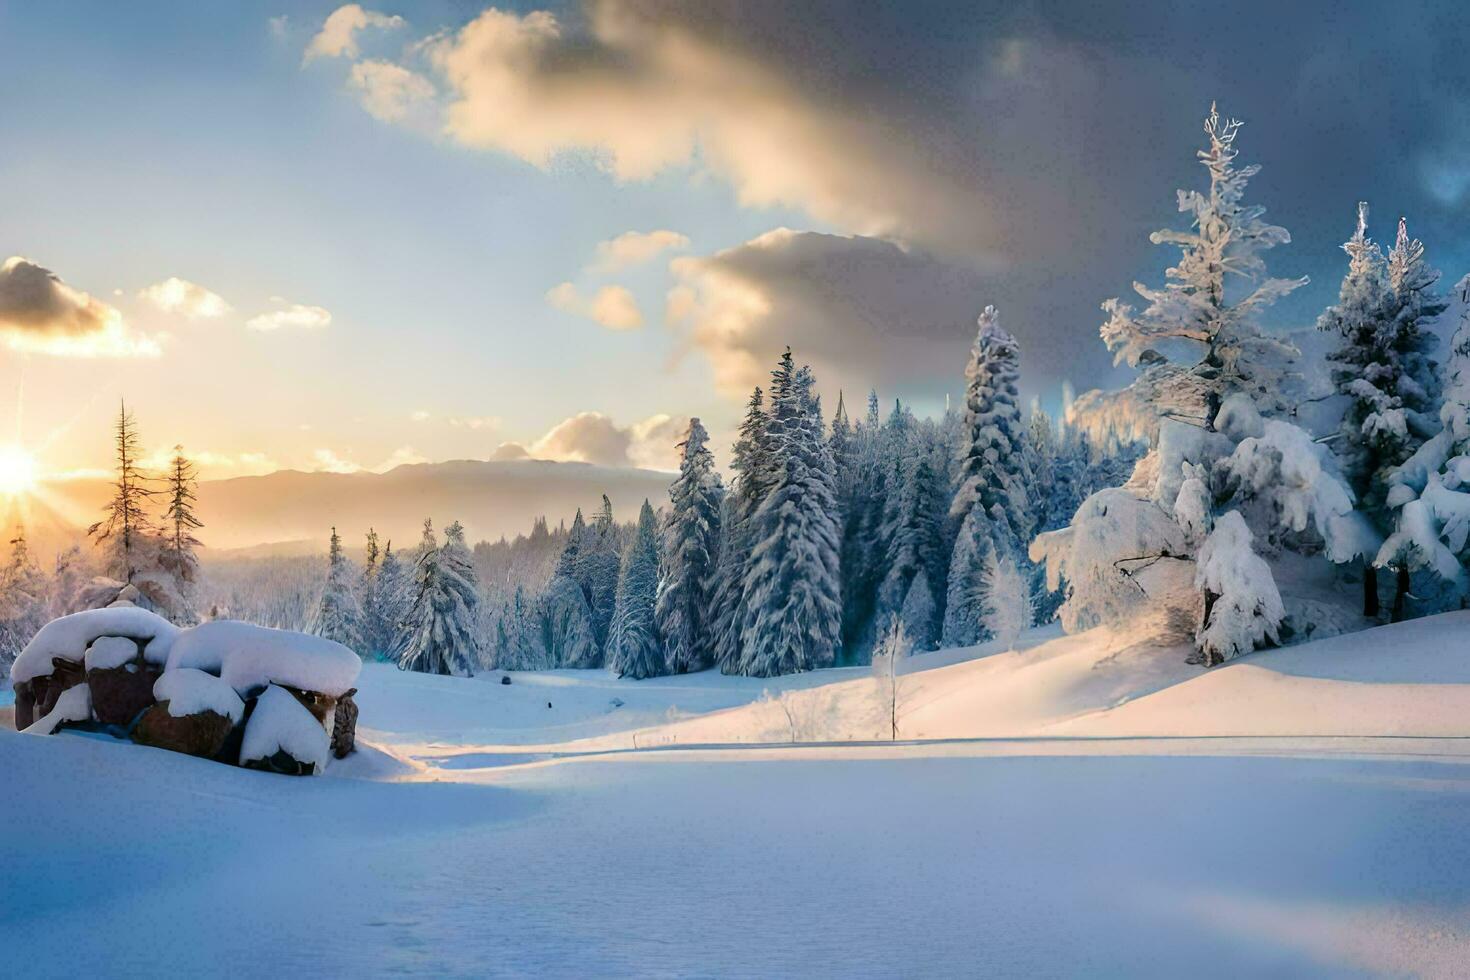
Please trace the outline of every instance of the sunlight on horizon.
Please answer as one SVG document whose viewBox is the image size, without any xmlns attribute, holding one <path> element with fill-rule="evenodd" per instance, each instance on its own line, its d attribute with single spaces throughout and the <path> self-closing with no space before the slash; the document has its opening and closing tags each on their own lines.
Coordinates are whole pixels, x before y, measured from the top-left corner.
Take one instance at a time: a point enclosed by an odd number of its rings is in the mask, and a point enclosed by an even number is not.
<svg viewBox="0 0 1470 980">
<path fill-rule="evenodd" d="M 18 445 L 13 444 L 6 446 L 0 446 L 0 496 L 11 498 L 27 495 L 35 491 L 39 474 L 39 467 L 35 458 L 30 452 Z"/>
</svg>

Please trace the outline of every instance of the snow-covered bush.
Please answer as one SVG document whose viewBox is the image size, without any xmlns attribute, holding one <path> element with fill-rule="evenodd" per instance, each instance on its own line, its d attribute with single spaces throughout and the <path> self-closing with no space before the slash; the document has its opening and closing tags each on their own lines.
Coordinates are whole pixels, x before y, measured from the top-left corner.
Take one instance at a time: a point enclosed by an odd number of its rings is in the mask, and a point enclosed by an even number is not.
<svg viewBox="0 0 1470 980">
<path fill-rule="evenodd" d="M 1204 615 L 1195 639 L 1208 667 L 1249 652 L 1267 642 L 1276 643 L 1284 608 L 1270 568 L 1252 549 L 1252 535 L 1240 513 L 1232 510 L 1217 519 L 1211 532 L 1200 549 L 1197 562 L 1196 583 L 1205 596 Z"/>
</svg>

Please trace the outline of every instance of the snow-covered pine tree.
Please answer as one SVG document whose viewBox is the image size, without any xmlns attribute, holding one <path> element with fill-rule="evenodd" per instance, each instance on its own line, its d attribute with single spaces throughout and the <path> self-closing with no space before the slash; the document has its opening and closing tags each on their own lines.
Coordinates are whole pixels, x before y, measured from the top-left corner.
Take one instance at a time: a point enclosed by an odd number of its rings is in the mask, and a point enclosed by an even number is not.
<svg viewBox="0 0 1470 980">
<path fill-rule="evenodd" d="M 352 567 L 345 554 L 337 529 L 333 526 L 330 539 L 327 574 L 310 630 L 314 634 L 337 642 L 355 651 L 362 647 L 361 622 L 361 610 L 355 588 L 355 577 Z"/>
<path fill-rule="evenodd" d="M 8 677 L 10 668 L 18 654 L 47 620 L 46 583 L 44 576 L 31 554 L 23 527 L 17 526 L 15 536 L 11 539 L 9 560 L 0 572 L 0 681 Z"/>
<path fill-rule="evenodd" d="M 607 646 L 607 666 L 616 676 L 640 679 L 668 673 L 668 667 L 655 616 L 659 571 L 657 520 L 650 503 L 646 499 L 641 509 L 636 534 L 623 553 L 616 595 L 616 605 Z"/>
<path fill-rule="evenodd" d="M 1007 651 L 1013 650 L 1021 634 L 1032 625 L 1034 603 L 1030 577 L 1021 570 L 1015 554 L 993 551 L 988 554 L 981 587 L 983 592 L 982 614 L 985 631 Z"/>
<path fill-rule="evenodd" d="M 540 599 L 540 619 L 542 626 L 543 642 L 550 664 L 558 667 L 583 668 L 594 666 L 599 660 L 590 609 L 580 585 L 568 575 L 555 574 Z"/>
<path fill-rule="evenodd" d="M 615 607 L 617 582 L 620 565 L 618 535 L 609 498 L 603 494 L 601 507 L 583 534 L 576 558 L 576 576 L 587 597 L 597 643 L 597 662 L 584 664 L 590 667 L 603 667 L 608 632 Z"/>
<path fill-rule="evenodd" d="M 90 526 L 88 532 L 104 550 L 103 572 L 123 582 L 131 583 L 138 572 L 147 568 L 152 560 L 150 541 L 157 529 L 146 508 L 155 493 L 140 468 L 138 459 L 141 453 L 136 425 L 133 416 L 121 403 L 113 437 L 117 468 L 112 497 L 104 508 L 105 518 Z"/>
<path fill-rule="evenodd" d="M 364 565 L 357 584 L 358 603 L 360 612 L 359 619 L 360 655 L 365 659 L 376 659 L 380 658 L 382 612 L 378 589 L 380 565 L 382 554 L 375 528 L 370 527 L 365 537 Z"/>
<path fill-rule="evenodd" d="M 840 565 L 843 608 L 842 649 L 844 660 L 850 663 L 860 662 L 873 643 L 876 615 L 877 591 L 885 573 L 884 562 L 883 517 L 887 506 L 889 463 L 886 452 L 890 443 L 881 420 L 877 392 L 869 393 L 866 417 L 854 428 L 846 479 L 839 470 L 839 511 L 842 516 Z"/>
<path fill-rule="evenodd" d="M 808 370 L 796 370 L 789 347 L 773 374 L 768 439 L 772 482 L 753 517 L 754 543 L 742 593 L 739 673 L 751 676 L 773 676 L 833 665 L 840 645 L 841 608 L 838 573 L 838 534 L 832 460 Z"/>
<path fill-rule="evenodd" d="M 1252 548 L 1252 534 L 1238 511 L 1230 511 L 1218 518 L 1200 550 L 1196 570 L 1196 582 L 1204 596 L 1204 606 L 1197 638 L 1197 645 L 1205 659 L 1205 666 L 1212 666 L 1249 652 L 1267 642 L 1276 643 L 1284 608 L 1269 566 Z"/>
<path fill-rule="evenodd" d="M 945 509 L 944 491 L 934 470 L 932 446 L 937 430 L 932 424 L 909 425 L 895 445 L 895 489 L 888 495 L 883 537 L 887 544 L 886 571 L 877 595 L 877 613 L 881 623 L 898 614 L 917 650 L 933 649 L 939 639 L 938 604 L 934 599 L 932 583 L 944 581 L 945 535 L 941 522 Z"/>
<path fill-rule="evenodd" d="M 724 498 L 721 519 L 723 534 L 716 565 L 711 596 L 710 626 L 715 659 L 724 673 L 738 673 L 741 654 L 739 629 L 743 616 L 743 586 L 754 538 L 752 519 L 769 487 L 768 417 L 765 411 L 763 391 L 757 386 L 748 402 L 747 412 L 732 450 L 731 468 L 734 474 L 732 489 Z"/>
<path fill-rule="evenodd" d="M 1019 557 L 1037 525 L 1029 497 L 1034 480 L 1028 456 L 1025 428 L 1018 403 L 1019 347 L 1014 337 L 1000 326 L 996 309 L 988 305 L 978 320 L 979 327 L 966 370 L 967 383 L 957 486 L 949 514 L 959 527 L 948 573 L 942 644 L 946 646 L 971 646 L 986 637 L 982 603 L 985 569 L 993 550 Z"/>
<path fill-rule="evenodd" d="M 1358 500 L 1358 507 L 1384 534 L 1391 530 L 1394 516 L 1386 503 L 1391 475 L 1438 431 L 1439 384 L 1431 355 L 1438 340 L 1425 327 L 1425 321 L 1444 311 L 1445 303 L 1430 292 L 1438 276 L 1424 266 L 1422 245 L 1408 238 L 1403 220 L 1388 263 L 1366 234 L 1368 206 L 1360 202 L 1356 232 L 1343 247 L 1349 256 L 1349 266 L 1340 289 L 1339 301 L 1319 317 L 1318 328 L 1335 334 L 1339 344 L 1328 357 L 1334 389 L 1347 403 L 1334 447 L 1348 482 Z M 1364 615 L 1378 615 L 1377 575 L 1371 554 L 1364 562 Z"/>
<path fill-rule="evenodd" d="M 1178 246 L 1182 256 L 1166 273 L 1167 283 L 1160 290 L 1135 282 L 1134 289 L 1149 304 L 1141 313 L 1113 298 L 1102 304 L 1109 317 L 1100 332 L 1116 361 L 1142 369 L 1134 388 L 1163 417 L 1180 418 L 1213 430 L 1219 408 L 1231 393 L 1244 393 L 1268 415 L 1284 408 L 1296 348 L 1262 334 L 1254 319 L 1260 310 L 1306 283 L 1308 279 L 1267 278 L 1262 252 L 1291 240 L 1286 229 L 1263 222 L 1264 207 L 1241 203 L 1247 184 L 1260 168 L 1254 165 L 1237 168 L 1235 140 L 1242 122 L 1221 118 L 1213 104 L 1203 127 L 1210 143 L 1197 156 L 1210 175 L 1207 192 L 1178 191 L 1178 209 L 1192 218 L 1187 231 L 1158 230 L 1149 237 L 1153 243 Z M 1194 347 L 1198 357 L 1193 363 L 1172 359 L 1178 346 Z M 1226 281 L 1250 283 L 1243 296 Z"/>
<path fill-rule="evenodd" d="M 470 675 L 478 659 L 475 625 L 478 596 L 468 555 L 463 546 L 462 530 L 456 521 L 450 528 L 458 538 L 458 548 L 452 547 L 456 537 L 451 536 L 443 548 L 439 547 L 430 520 L 426 519 L 414 571 L 414 596 L 405 618 L 405 633 L 399 660 L 400 669 L 443 675 L 457 674 Z"/>
<path fill-rule="evenodd" d="M 194 550 L 202 544 L 193 534 L 204 526 L 195 513 L 197 479 L 196 468 L 183 453 L 182 446 L 176 445 L 169 465 L 165 493 L 168 503 L 165 512 L 165 524 L 158 556 L 158 565 L 172 580 L 174 590 L 180 601 L 180 608 L 171 611 L 175 623 L 192 623 L 198 619 L 193 609 L 193 597 L 198 571 L 198 558 Z"/>
<path fill-rule="evenodd" d="M 404 618 L 411 598 L 406 570 L 394 550 L 391 539 L 386 542 L 375 580 L 375 600 L 368 626 L 372 639 L 372 654 L 380 660 L 397 661 L 404 638 Z"/>
<path fill-rule="evenodd" d="M 724 490 L 711 453 L 707 447 L 708 436 L 699 418 L 691 418 L 688 431 L 678 447 L 682 451 L 679 475 L 670 487 L 671 508 L 664 532 L 664 567 L 656 605 L 657 628 L 663 639 L 669 672 L 676 674 L 705 669 L 714 663 L 713 634 L 709 620 L 713 579 L 718 560 L 721 531 L 720 524 Z"/>
</svg>

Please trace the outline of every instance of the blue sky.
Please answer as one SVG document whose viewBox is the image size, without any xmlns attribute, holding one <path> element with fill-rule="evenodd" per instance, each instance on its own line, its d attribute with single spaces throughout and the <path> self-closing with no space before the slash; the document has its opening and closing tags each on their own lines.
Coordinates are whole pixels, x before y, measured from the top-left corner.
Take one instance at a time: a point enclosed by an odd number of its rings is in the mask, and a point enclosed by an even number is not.
<svg viewBox="0 0 1470 980">
<path fill-rule="evenodd" d="M 1355 200 L 1370 199 L 1380 240 L 1402 212 L 1452 281 L 1470 258 L 1462 207 L 1470 180 L 1462 17 L 1453 6 L 1235 5 L 1226 24 L 1214 5 L 777 5 L 604 0 L 586 5 L 525 4 L 497 13 L 475 3 L 365 4 L 371 23 L 345 35 L 356 49 L 302 60 L 338 4 L 0 4 L 0 258 L 22 256 L 118 312 L 131 334 L 156 342 L 159 357 L 62 357 L 34 345 L 0 351 L 0 398 L 24 407 L 20 438 L 52 473 L 106 466 L 108 421 L 120 396 L 132 403 L 150 447 L 184 443 L 215 477 L 266 469 L 378 467 L 392 460 L 488 457 L 507 441 L 548 457 L 641 463 L 667 461 L 672 433 L 689 414 L 706 418 L 722 448 L 746 390 L 783 342 L 813 361 L 828 397 L 873 386 L 932 407 L 959 386 L 975 313 L 992 301 L 1025 346 L 1028 393 L 1122 382 L 1096 338 L 1100 300 L 1161 277 L 1168 255 L 1147 245 L 1147 231 L 1173 221 L 1173 188 L 1200 182 L 1192 154 L 1210 98 L 1246 120 L 1244 158 L 1264 165 L 1253 192 L 1297 240 L 1271 256 L 1274 273 L 1315 279 L 1277 314 L 1283 327 L 1306 325 L 1334 294 Z M 602 286 L 626 286 L 641 310 L 641 326 L 615 330 L 546 300 L 565 281 L 587 305 Z M 659 229 L 686 236 L 688 244 L 618 271 L 589 270 L 601 241 Z M 160 310 L 138 293 L 174 276 L 224 298 L 227 316 L 190 319 Z M 252 330 L 247 322 L 294 304 L 330 312 L 328 327 Z M 375 117 L 356 68 L 422 88 L 377 90 L 396 117 Z"/>
</svg>

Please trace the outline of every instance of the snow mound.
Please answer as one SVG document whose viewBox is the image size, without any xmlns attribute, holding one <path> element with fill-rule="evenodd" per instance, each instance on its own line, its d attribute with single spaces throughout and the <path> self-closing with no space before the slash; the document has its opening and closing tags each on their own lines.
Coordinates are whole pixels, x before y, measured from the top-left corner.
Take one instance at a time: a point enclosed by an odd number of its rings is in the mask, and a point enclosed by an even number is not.
<svg viewBox="0 0 1470 980">
<path fill-rule="evenodd" d="M 53 734 L 60 725 L 67 722 L 82 722 L 90 720 L 92 712 L 92 704 L 90 688 L 84 683 L 69 688 L 60 695 L 54 708 L 47 714 L 25 729 L 24 734 L 48 735 Z"/>
<path fill-rule="evenodd" d="M 209 711 L 228 717 L 237 724 L 243 719 L 244 704 L 234 689 L 226 681 L 200 670 L 192 668 L 180 668 L 164 672 L 154 684 L 154 696 L 160 702 L 168 702 L 168 713 L 177 718 Z"/>
<path fill-rule="evenodd" d="M 171 645 L 181 630 L 158 615 L 138 607 L 113 607 L 82 611 L 58 618 L 43 626 L 21 652 L 11 669 L 12 683 L 22 683 L 53 672 L 52 658 L 84 663 L 88 648 L 101 637 L 127 637 L 145 643 L 145 660 L 160 665 L 168 659 Z"/>
<path fill-rule="evenodd" d="M 338 697 L 352 688 L 361 668 L 361 659 L 348 648 L 331 640 L 295 632 L 268 628 L 242 622 L 221 620 L 204 623 L 181 632 L 173 644 L 165 669 L 191 668 L 219 675 L 242 696 L 270 684 L 278 684 Z"/>
<path fill-rule="evenodd" d="M 102 670 L 118 668 L 130 662 L 137 656 L 138 647 L 135 641 L 126 637 L 106 636 L 97 639 L 87 648 L 85 656 L 85 665 L 88 670 Z"/>
<path fill-rule="evenodd" d="M 323 725 L 292 695 L 281 687 L 270 685 L 259 697 L 245 730 L 239 760 L 241 765 L 269 759 L 279 751 L 283 751 L 300 762 L 312 765 L 318 775 L 326 768 L 330 752 L 330 737 Z"/>
</svg>

